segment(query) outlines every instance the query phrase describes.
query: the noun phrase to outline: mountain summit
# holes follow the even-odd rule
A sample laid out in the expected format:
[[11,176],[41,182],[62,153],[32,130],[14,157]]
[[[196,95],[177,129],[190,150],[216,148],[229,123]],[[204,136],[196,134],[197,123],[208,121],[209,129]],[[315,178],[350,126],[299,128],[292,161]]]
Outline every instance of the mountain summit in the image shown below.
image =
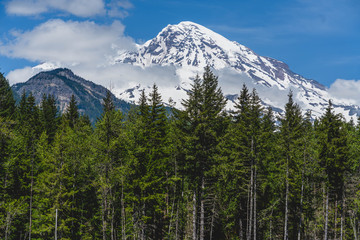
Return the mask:
[[[281,111],[286,103],[275,99],[280,93],[286,97],[287,93],[292,89],[296,99],[304,110],[310,109],[315,116],[320,116],[327,105],[330,97],[325,86],[315,81],[304,77],[291,71],[287,64],[269,57],[260,56],[250,49],[236,42],[231,41],[207,28],[193,22],[185,21],[175,25],[168,25],[154,38],[137,47],[137,51],[121,53],[115,60],[116,63],[125,63],[140,66],[145,69],[152,66],[174,66],[180,83],[173,88],[170,93],[164,93],[180,104],[180,99],[186,96],[185,92],[190,88],[191,79],[197,74],[201,74],[204,67],[208,65],[219,72],[219,86],[227,85],[228,89],[222,87],[229,100],[228,108],[233,108],[234,101],[244,82],[249,84],[249,78],[262,97],[261,90],[275,92],[274,96],[267,95],[263,100],[265,104]],[[360,113],[358,106],[349,105],[333,99],[335,110],[343,114],[348,119],[354,115]],[[136,102],[140,91],[147,86],[136,85],[120,94],[120,98],[129,101]],[[230,75],[232,79],[225,79]],[[175,107],[182,107],[178,103]]]
[[[84,79],[74,74],[70,69],[64,68],[58,68],[53,70],[41,72],[37,74],[24,83],[19,83],[11,86],[15,93],[19,96],[25,91],[27,93],[31,92],[35,98],[37,103],[39,104],[42,98],[43,94],[49,95],[54,95],[57,101],[57,106],[60,112],[64,113],[70,101],[72,95],[74,95],[77,102],[80,113],[87,114],[92,122],[95,122],[102,112],[102,102],[106,95],[107,89],[90,81]],[[114,102],[117,108],[123,111],[128,111],[131,106],[127,103],[114,97]]]

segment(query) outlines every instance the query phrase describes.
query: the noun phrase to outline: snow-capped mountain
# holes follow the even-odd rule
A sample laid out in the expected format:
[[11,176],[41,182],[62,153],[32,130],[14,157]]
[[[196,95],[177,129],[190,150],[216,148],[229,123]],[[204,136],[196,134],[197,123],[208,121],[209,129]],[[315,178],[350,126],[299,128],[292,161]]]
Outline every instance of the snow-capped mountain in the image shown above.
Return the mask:
[[[171,88],[158,85],[165,102],[171,97],[176,103],[175,107],[181,108],[181,99],[186,98],[186,90],[190,89],[191,80],[197,74],[201,75],[204,67],[209,64],[219,77],[219,83],[228,99],[228,109],[233,108],[235,99],[241,88],[243,83],[249,84],[257,89],[265,105],[269,105],[277,109],[283,109],[288,91],[292,89],[297,101],[304,110],[311,109],[314,116],[320,116],[323,112],[328,103],[330,96],[325,86],[313,80],[307,79],[302,76],[291,71],[286,63],[267,57],[260,56],[250,49],[236,42],[231,41],[220,35],[198,24],[186,21],[175,25],[168,25],[154,38],[141,45],[137,45],[137,52],[122,52],[114,59],[114,63],[131,64],[145,69],[155,66],[173,66],[179,81]],[[332,98],[336,111],[341,113],[348,119],[356,115],[360,114],[360,110],[358,106],[347,104]],[[137,102],[141,90],[150,88],[139,84],[134,84],[134,86],[115,95],[120,98],[132,102]],[[281,101],[277,98],[282,95]]]

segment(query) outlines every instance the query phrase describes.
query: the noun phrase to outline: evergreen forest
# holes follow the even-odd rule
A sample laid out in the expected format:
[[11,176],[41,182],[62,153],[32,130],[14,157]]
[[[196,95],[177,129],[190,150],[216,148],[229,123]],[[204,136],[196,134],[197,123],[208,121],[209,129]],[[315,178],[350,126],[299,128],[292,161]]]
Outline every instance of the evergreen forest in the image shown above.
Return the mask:
[[256,91],[240,85],[235,111],[230,112],[225,110],[226,100],[211,69],[206,67],[202,76],[196,76],[186,99],[182,101],[183,111],[163,105],[161,96],[155,83],[149,96],[143,91],[139,102],[127,114],[116,110],[110,91],[103,100],[103,112],[94,125],[90,123],[89,118],[79,114],[76,98],[72,98],[64,114],[58,113],[55,96],[45,95],[38,106],[32,93],[22,95],[19,102],[15,102],[12,91],[7,80],[0,74],[0,239],[10,240],[35,239],[93,239],[114,240],[177,239],[210,240],[226,239],[233,240],[280,239],[360,239],[360,125],[353,121],[346,122],[342,116],[334,112],[331,101],[320,118],[313,118],[310,111],[305,114],[289,92],[284,114],[277,117],[270,108],[264,108]]

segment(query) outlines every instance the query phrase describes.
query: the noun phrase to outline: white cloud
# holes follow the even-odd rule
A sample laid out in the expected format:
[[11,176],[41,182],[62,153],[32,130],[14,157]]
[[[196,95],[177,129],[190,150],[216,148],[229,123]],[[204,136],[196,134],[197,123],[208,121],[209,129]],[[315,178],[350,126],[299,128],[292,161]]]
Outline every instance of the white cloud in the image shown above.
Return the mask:
[[27,16],[36,15],[47,12],[52,11],[60,11],[72,14],[73,15],[83,17],[87,17],[96,15],[100,15],[105,13],[105,8],[103,0],[9,0],[6,5],[6,10],[8,14],[20,15]]
[[23,16],[34,16],[50,12],[58,11],[80,17],[88,17],[107,14],[111,17],[116,17],[123,18],[129,15],[128,14],[127,10],[133,8],[132,3],[128,0],[111,0],[107,3],[103,0],[10,0],[5,3],[6,11],[9,14]]
[[178,83],[178,79],[175,75],[175,68],[171,66],[165,67],[157,66],[149,67],[144,69],[140,67],[127,64],[123,64],[119,63],[112,65],[107,65],[99,66],[95,67],[90,64],[80,64],[71,68],[75,73],[86,79],[102,85],[108,88],[118,91],[125,90],[138,84],[140,84],[143,86],[151,86],[155,83],[160,86],[167,87],[174,87]]
[[360,97],[359,92],[360,94],[360,80],[350,80],[338,79],[330,86],[329,91],[330,95],[334,98],[346,103],[360,105]]
[[133,8],[133,6],[131,2],[127,0],[111,0],[109,4],[107,4],[108,9],[107,14],[111,17],[115,17],[124,18],[128,16],[128,11],[126,10]]
[[[92,81],[114,91],[115,93],[119,93],[127,89],[135,86],[139,84],[143,87],[151,86],[155,83],[163,88],[174,88],[179,82],[178,76],[175,75],[175,66],[169,66],[165,67],[159,66],[155,66],[144,68],[146,69],[128,64],[120,64],[97,65],[91,62],[87,62],[71,66],[72,65],[62,64],[61,67],[66,67],[71,69],[75,74],[80,76],[87,80]],[[38,68],[27,67],[11,71],[6,77],[9,81],[11,85],[21,82],[26,82],[29,78],[45,69]],[[56,68],[60,65],[54,64],[53,68]]]
[[90,62],[102,64],[115,53],[117,49],[130,49],[134,46],[131,38],[123,36],[124,27],[120,22],[115,21],[110,25],[99,25],[93,22],[86,21],[80,22],[69,21],[65,22],[61,20],[49,20],[30,31],[13,34],[14,40],[0,45],[0,54],[10,57],[27,59],[31,61],[46,62],[59,62],[73,65],[79,63]]
[[[119,21],[115,21],[110,25],[99,25],[93,22],[87,21],[83,22],[56,20],[50,20],[26,32],[13,32],[13,39],[8,42],[0,43],[0,54],[10,57],[24,59],[32,61],[36,63],[43,62],[54,63],[56,66],[67,67],[80,70],[79,75],[87,77],[91,74],[94,76],[101,76],[95,72],[100,70],[101,74],[105,74],[104,66],[108,66],[119,50],[130,50],[136,48],[132,39],[123,35],[124,27]],[[11,71],[7,76],[11,84],[19,82],[23,82],[40,70],[29,67],[25,68]],[[113,77],[108,77],[112,82],[118,72],[111,68],[109,70]],[[97,80],[97,78],[92,77],[88,80],[94,80],[105,85],[108,83]]]
[[39,70],[36,70],[30,67],[26,67],[22,69],[17,69],[9,72],[6,77],[9,81],[10,85],[12,85],[18,83],[23,82],[27,80],[39,72]]
[[[261,84],[256,84],[247,74],[243,73],[236,72],[235,70],[228,68],[223,68],[225,69],[214,71],[214,72],[219,78],[219,85],[222,89],[224,93],[233,95],[234,94],[239,94],[244,83],[251,92],[255,88],[258,94],[262,101],[275,107],[279,108],[283,108],[285,104],[288,100],[288,94],[290,89],[283,90],[278,88],[277,86],[268,87]],[[297,99],[297,95],[299,91],[299,89],[291,88],[291,89],[296,100],[301,107],[304,104]]]

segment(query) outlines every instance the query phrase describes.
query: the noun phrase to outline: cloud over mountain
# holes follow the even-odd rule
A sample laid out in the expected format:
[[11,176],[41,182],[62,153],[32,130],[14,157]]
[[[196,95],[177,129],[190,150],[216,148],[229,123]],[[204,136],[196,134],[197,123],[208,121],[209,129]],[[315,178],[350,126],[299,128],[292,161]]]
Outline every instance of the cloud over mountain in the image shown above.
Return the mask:
[[[29,31],[23,32],[12,32],[13,39],[0,45],[0,54],[15,58],[21,58],[36,62],[51,62],[58,66],[71,67],[82,65],[81,68],[93,69],[107,64],[112,57],[119,51],[126,49],[128,50],[136,48],[132,38],[124,36],[124,25],[118,21],[114,21],[111,25],[102,25],[89,21],[80,22],[76,21],[65,21],[58,19],[54,19],[46,22]],[[8,75],[11,83],[22,81],[28,80],[21,78],[36,73],[29,67],[23,69],[11,71]]]
[[90,17],[99,15],[103,15],[107,14],[112,17],[118,17],[122,18],[126,16],[128,9],[132,8],[132,4],[127,0],[111,0],[109,3],[104,0],[11,0],[6,3],[5,7],[8,14],[24,16],[31,16],[38,15],[49,12],[60,12],[70,14],[79,17]]

